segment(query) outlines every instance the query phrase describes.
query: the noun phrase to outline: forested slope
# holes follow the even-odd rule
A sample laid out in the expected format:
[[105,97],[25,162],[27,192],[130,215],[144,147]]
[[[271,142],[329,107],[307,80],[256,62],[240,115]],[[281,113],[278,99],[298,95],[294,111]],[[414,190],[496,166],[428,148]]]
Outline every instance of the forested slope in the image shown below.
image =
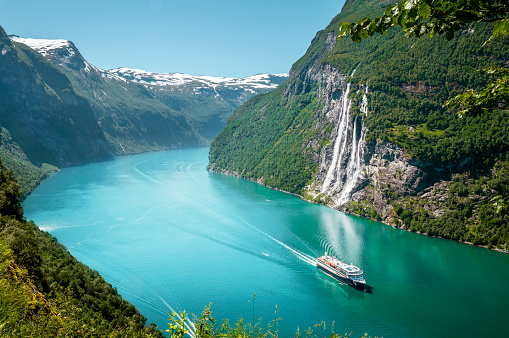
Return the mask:
[[[300,195],[316,202],[419,232],[503,249],[509,247],[508,216],[496,213],[491,199],[498,195],[506,195],[509,141],[509,112],[500,109],[491,115],[461,118],[442,107],[446,100],[467,89],[477,89],[486,85],[490,76],[476,70],[494,65],[506,66],[509,59],[509,39],[498,38],[484,45],[494,27],[490,24],[477,23],[464,27],[450,42],[443,37],[406,38],[402,30],[392,29],[385,35],[374,36],[359,43],[344,39],[338,42],[336,36],[342,21],[355,22],[363,17],[379,15],[390,4],[385,1],[372,1],[348,0],[342,11],[325,30],[318,32],[305,55],[293,65],[289,80],[271,94],[251,99],[233,114],[224,130],[211,145],[209,170],[233,174]],[[357,175],[349,173],[355,168],[353,152],[347,152],[353,146],[361,157]],[[339,130],[348,123],[343,140],[346,151],[334,146],[341,137]],[[334,178],[339,174],[354,180],[345,194],[347,181]],[[341,122],[340,116],[346,110],[350,122]],[[338,173],[328,170],[338,164]],[[362,108],[364,98],[368,109]],[[329,187],[327,176],[333,178]]]
[[5,337],[103,337],[107,336],[112,337],[157,337],[162,336],[153,325],[149,328],[144,326],[145,319],[133,305],[122,299],[115,289],[96,272],[78,261],[52,236],[38,229],[36,225],[25,220],[19,200],[21,192],[10,171],[6,171],[0,161],[0,336]]

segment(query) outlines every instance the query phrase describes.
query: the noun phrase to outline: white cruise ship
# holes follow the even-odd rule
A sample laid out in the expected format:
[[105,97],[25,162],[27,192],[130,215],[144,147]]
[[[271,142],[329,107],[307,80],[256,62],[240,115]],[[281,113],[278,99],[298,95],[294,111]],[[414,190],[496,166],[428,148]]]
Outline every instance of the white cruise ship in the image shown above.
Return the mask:
[[366,283],[363,277],[363,271],[354,265],[345,263],[341,261],[335,257],[327,255],[327,252],[325,252],[324,256],[317,258],[316,264],[319,269],[338,280],[344,283],[352,286],[358,289],[365,291],[366,289]]

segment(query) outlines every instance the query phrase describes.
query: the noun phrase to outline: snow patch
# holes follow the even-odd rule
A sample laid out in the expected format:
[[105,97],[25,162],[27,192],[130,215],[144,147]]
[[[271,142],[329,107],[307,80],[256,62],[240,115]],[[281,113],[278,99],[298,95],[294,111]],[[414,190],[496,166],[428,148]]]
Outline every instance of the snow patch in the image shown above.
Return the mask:
[[44,56],[53,55],[55,50],[67,49],[68,55],[67,57],[70,57],[76,54],[73,46],[71,41],[67,40],[59,39],[55,40],[41,39],[26,38],[22,38],[18,36],[10,35],[11,40],[18,43],[22,43],[26,45],[35,50]]

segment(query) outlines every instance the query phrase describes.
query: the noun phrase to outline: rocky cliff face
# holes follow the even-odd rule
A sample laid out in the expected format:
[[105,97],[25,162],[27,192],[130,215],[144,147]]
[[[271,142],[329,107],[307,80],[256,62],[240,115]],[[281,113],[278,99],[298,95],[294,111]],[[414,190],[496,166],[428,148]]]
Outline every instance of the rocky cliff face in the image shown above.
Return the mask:
[[[308,147],[315,149],[313,158],[318,164],[318,169],[311,183],[304,188],[304,196],[313,201],[323,203],[338,210],[349,211],[348,206],[352,202],[368,203],[375,210],[383,221],[391,222],[394,214],[386,196],[387,192],[394,192],[401,196],[414,196],[427,187],[431,182],[425,170],[429,165],[413,158],[395,144],[378,140],[366,143],[367,128],[363,125],[363,119],[369,114],[367,96],[370,88],[366,85],[353,86],[347,80],[347,76],[331,65],[325,65],[315,61],[312,66],[297,74],[291,74],[290,80],[285,92],[288,95],[296,95],[295,78],[301,78],[303,83],[317,82],[319,99],[323,106],[322,110],[317,113],[316,120],[322,122],[316,123],[317,135],[308,142]],[[336,36],[330,31],[320,57],[332,50],[336,42]],[[318,141],[325,136],[330,140],[324,147],[317,148]],[[358,104],[354,104],[355,99],[351,97],[352,90],[356,91]],[[332,126],[332,131],[328,135],[326,130]],[[350,74],[350,78],[355,78],[355,71]]]
[[30,161],[36,165],[40,165],[45,162],[60,166],[74,165],[91,161],[95,161],[109,157],[111,153],[103,134],[98,125],[93,112],[87,101],[76,93],[66,76],[36,52],[15,46],[0,26],[0,126],[8,130],[13,140],[22,150]]

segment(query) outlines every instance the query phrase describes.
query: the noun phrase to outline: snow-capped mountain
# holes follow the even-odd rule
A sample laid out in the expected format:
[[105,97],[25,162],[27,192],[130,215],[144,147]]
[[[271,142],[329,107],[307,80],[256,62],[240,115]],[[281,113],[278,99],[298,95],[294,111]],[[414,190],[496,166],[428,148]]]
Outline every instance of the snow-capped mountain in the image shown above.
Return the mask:
[[[172,119],[173,128],[180,128],[179,134],[195,134],[199,139],[198,143],[207,144],[226,126],[226,121],[233,111],[253,96],[273,90],[288,77],[288,74],[260,74],[242,78],[199,76],[177,73],[154,73],[138,69],[120,68],[105,70],[92,65],[83,57],[73,42],[66,40],[33,39],[10,35],[11,41],[24,44],[39,53],[65,73],[75,88],[90,101],[99,118],[99,123],[105,131],[107,137],[116,147],[117,153],[129,153],[169,147],[175,142],[182,147],[186,142],[197,143],[189,141],[165,141],[165,135],[175,135],[174,130],[164,130],[166,123],[159,119]],[[150,131],[145,124],[152,124],[157,122],[157,126],[153,126],[158,131]],[[142,136],[132,137],[133,132]],[[155,134],[159,135],[155,141]]]
[[35,50],[44,56],[52,55],[63,50],[67,50],[67,57],[74,56],[76,48],[72,42],[68,40],[58,39],[53,40],[43,39],[22,38],[18,36],[14,35],[8,35],[13,41],[22,43],[26,45]]
[[222,87],[234,87],[247,90],[256,93],[260,90],[270,90],[274,89],[290,75],[285,73],[281,74],[259,74],[242,78],[202,76],[198,76],[181,73],[155,73],[142,70],[122,67],[109,70],[104,70],[94,66],[87,62],[81,55],[72,41],[61,39],[54,40],[42,39],[24,38],[14,35],[8,35],[13,41],[27,45],[49,59],[56,59],[60,61],[59,65],[66,65],[74,58],[80,59],[83,70],[88,71],[93,68],[101,73],[103,77],[114,79],[118,81],[125,82],[125,80],[145,85],[156,86],[194,86],[197,90],[208,87],[213,88]]
[[244,87],[253,89],[275,89],[278,85],[280,79],[285,80],[289,74],[261,74],[250,76],[243,78],[221,77],[201,76],[196,76],[180,73],[154,73],[138,69],[124,68],[118,68],[106,71],[115,76],[121,77],[130,81],[153,86],[177,86],[184,85],[207,86],[211,87],[224,86],[235,87],[233,86]]

